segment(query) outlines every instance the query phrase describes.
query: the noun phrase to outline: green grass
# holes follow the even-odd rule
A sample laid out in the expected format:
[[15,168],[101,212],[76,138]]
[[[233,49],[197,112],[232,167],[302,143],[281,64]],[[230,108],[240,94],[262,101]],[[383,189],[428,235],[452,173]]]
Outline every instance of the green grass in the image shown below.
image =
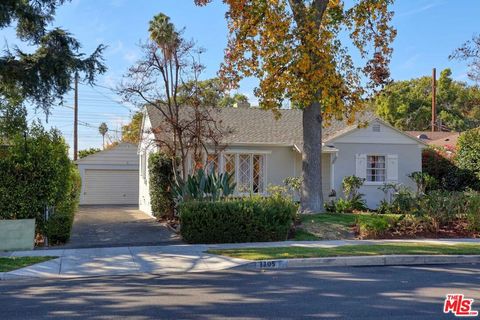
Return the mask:
[[40,256],[38,257],[0,257],[0,272],[8,272],[17,269],[29,266],[35,264],[43,262],[56,258],[57,257],[47,256]]
[[206,251],[209,253],[250,260],[290,259],[295,258],[332,257],[341,256],[363,256],[386,255],[400,254],[409,255],[480,255],[480,244],[458,244],[452,245],[444,244],[410,243],[384,243],[386,244],[368,245],[350,245],[328,248],[296,247],[249,248],[237,249],[224,249],[212,250]]
[[300,241],[313,240],[325,240],[346,239],[353,238],[353,234],[351,230],[352,227],[355,223],[356,218],[354,214],[342,214],[322,213],[324,214],[301,215],[300,218],[301,224],[295,233],[294,240]]
[[355,239],[355,234],[352,228],[355,226],[357,219],[361,219],[362,224],[375,225],[382,220],[389,219],[395,219],[399,217],[396,215],[381,215],[369,213],[354,214],[348,213],[321,213],[323,214],[301,215],[300,219],[301,224],[296,231],[293,239],[299,241],[322,240],[330,240],[351,239]]

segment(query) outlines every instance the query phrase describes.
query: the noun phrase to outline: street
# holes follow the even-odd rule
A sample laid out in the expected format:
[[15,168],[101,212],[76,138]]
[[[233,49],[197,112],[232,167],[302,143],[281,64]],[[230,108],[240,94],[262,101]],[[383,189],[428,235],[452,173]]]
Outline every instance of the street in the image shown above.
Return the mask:
[[213,318],[280,318],[287,319],[311,317],[320,318],[371,319],[454,319],[453,314],[443,315],[444,296],[449,293],[460,293],[475,300],[473,310],[480,310],[480,265],[445,265],[438,266],[324,268],[258,272],[233,270],[205,273],[95,277],[71,279],[40,279],[0,281],[0,319],[24,319],[69,318],[90,319],[123,318],[143,319],[188,318],[202,319]]

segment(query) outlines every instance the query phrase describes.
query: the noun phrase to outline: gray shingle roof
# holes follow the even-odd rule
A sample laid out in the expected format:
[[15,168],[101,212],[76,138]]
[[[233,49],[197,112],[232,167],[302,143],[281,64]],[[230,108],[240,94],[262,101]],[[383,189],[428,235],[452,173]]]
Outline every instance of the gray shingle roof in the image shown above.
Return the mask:
[[[257,108],[230,108],[215,108],[219,111],[211,113],[219,125],[231,132],[225,135],[223,143],[231,145],[236,144],[270,144],[295,145],[301,148],[303,144],[302,117],[302,110],[290,109],[280,110],[281,118],[275,119],[273,112]],[[354,129],[361,123],[369,122],[376,118],[374,114],[366,112],[358,116],[356,124],[350,125],[343,121],[335,121],[329,126],[324,128],[323,137],[324,143],[338,135]],[[152,106],[147,106],[146,109],[153,128],[160,127],[162,123],[163,116],[159,110]],[[189,108],[185,107],[184,111],[188,112]]]

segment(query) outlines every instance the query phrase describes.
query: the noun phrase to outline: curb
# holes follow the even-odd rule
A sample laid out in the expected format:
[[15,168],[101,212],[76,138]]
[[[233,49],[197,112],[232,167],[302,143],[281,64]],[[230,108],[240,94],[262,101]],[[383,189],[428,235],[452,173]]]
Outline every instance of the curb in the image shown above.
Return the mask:
[[459,264],[480,263],[480,255],[384,255],[380,256],[359,256],[339,257],[317,258],[289,259],[267,260],[254,261],[237,267],[236,269],[260,270],[317,267],[341,266],[342,267],[367,266],[386,266],[409,265],[450,264]]

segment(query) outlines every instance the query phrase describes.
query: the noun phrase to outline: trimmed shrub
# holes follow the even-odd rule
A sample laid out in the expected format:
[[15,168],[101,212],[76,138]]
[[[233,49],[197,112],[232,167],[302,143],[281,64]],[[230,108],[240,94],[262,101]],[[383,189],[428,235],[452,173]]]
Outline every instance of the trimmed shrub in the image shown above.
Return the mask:
[[[68,241],[75,211],[78,205],[81,184],[79,175],[74,165],[68,157],[68,147],[59,131],[55,130],[46,131],[40,125],[34,124],[26,136],[18,135],[9,139],[9,145],[4,149],[0,158],[0,219],[25,219],[32,218],[36,219],[36,232],[47,235],[53,244]],[[55,212],[46,223],[44,217],[46,207],[55,207]]]
[[151,207],[153,215],[158,218],[172,218],[174,214],[174,203],[172,190],[174,181],[174,175],[172,159],[163,153],[155,153],[150,155],[149,160],[149,183],[151,202]]
[[279,241],[285,240],[296,216],[297,207],[291,200],[278,197],[261,198],[256,197],[223,201],[212,202],[200,201],[189,201],[179,204],[179,210],[181,225],[181,234],[184,240],[190,243],[229,243]]
[[383,236],[391,229],[396,225],[401,216],[399,215],[381,214],[383,215],[359,215],[356,219],[356,225],[358,234],[362,238],[378,238]]
[[49,245],[64,243],[68,241],[70,237],[75,213],[78,207],[81,188],[81,180],[80,175],[76,167],[72,165],[70,171],[69,190],[67,194],[67,197],[56,206],[54,214],[50,216],[46,224],[46,228],[45,233],[49,240]]

